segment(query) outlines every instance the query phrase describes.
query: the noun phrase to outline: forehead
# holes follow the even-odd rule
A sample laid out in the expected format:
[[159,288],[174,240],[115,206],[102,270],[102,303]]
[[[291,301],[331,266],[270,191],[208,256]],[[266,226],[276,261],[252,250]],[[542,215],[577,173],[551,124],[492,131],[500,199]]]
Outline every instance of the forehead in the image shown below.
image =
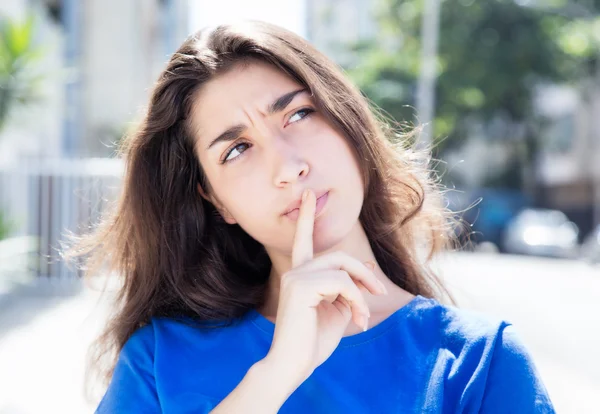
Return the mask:
[[239,65],[234,67],[229,71],[210,80],[203,85],[195,96],[192,110],[191,123],[197,133],[196,138],[202,136],[205,140],[207,134],[215,133],[219,129],[227,127],[231,124],[243,121],[242,117],[245,111],[259,111],[265,115],[268,105],[281,95],[301,87],[301,85],[286,74],[273,66],[262,62],[258,62],[243,66]]

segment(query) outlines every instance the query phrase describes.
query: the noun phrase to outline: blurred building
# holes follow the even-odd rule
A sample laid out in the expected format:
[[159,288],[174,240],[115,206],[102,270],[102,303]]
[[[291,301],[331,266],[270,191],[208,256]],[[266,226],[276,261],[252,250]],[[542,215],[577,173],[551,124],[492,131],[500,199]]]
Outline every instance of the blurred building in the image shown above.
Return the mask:
[[[135,121],[147,99],[153,83],[166,63],[170,55],[189,33],[189,0],[28,0],[4,0],[0,6],[0,13],[17,18],[32,10],[38,17],[40,41],[47,50],[47,61],[52,63],[47,66],[45,75],[52,91],[42,104],[44,108],[41,112],[48,115],[43,130],[34,134],[28,133],[37,143],[25,146],[21,139],[12,139],[11,149],[16,155],[71,156],[106,156],[112,153],[111,143],[118,140],[131,123]],[[15,126],[11,131],[12,136],[18,135],[19,126]],[[37,118],[32,118],[29,123],[42,122]]]
[[[81,28],[80,54],[81,70],[80,85],[82,96],[82,128],[84,148],[80,151],[87,155],[107,155],[109,151],[104,146],[119,138],[129,123],[135,120],[139,110],[146,102],[153,83],[178,45],[184,40],[188,33],[187,1],[163,0],[89,0],[84,2],[72,1],[79,4]],[[67,0],[63,6],[72,2]]]
[[584,235],[596,224],[600,224],[600,158],[600,85],[600,78],[588,84],[583,84],[576,88],[568,86],[546,86],[540,89],[536,102],[539,114],[550,120],[541,135],[541,145],[536,173],[537,177],[539,201],[544,206],[561,210],[567,214],[583,231]]
[[259,20],[271,23],[287,29],[301,36],[306,38],[307,6],[308,0],[254,0],[250,1],[242,0],[190,0],[190,12],[189,16],[192,32],[205,27],[236,22],[242,20]]
[[348,45],[366,39],[374,37],[378,30],[374,15],[374,2],[369,0],[305,0],[307,13],[306,34],[307,39],[321,51],[342,66],[351,65],[355,56],[348,49]]
[[32,12],[37,18],[35,24],[35,31],[41,47],[44,52],[35,64],[35,72],[43,79],[34,90],[39,97],[39,103],[27,106],[16,105],[10,109],[8,119],[4,128],[0,133],[0,165],[7,163],[21,155],[45,154],[55,155],[60,151],[61,143],[62,122],[64,113],[63,106],[63,74],[61,70],[63,63],[62,55],[63,51],[63,38],[60,32],[60,27],[43,9],[41,13],[26,0],[2,0],[0,4],[0,17],[23,22],[27,13]]

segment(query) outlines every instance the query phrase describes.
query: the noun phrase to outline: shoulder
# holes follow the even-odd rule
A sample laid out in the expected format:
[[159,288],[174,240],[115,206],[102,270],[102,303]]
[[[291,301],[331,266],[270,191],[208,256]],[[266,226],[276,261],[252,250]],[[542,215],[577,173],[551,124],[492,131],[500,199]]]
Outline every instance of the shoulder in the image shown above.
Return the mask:
[[148,323],[138,328],[132,333],[123,346],[120,353],[120,359],[127,361],[135,359],[137,364],[151,363],[158,348],[173,346],[178,338],[185,338],[185,331],[191,330],[191,327],[179,321],[167,318],[159,318],[153,317]]
[[434,299],[425,299],[419,309],[419,319],[426,321],[429,328],[435,332],[435,339],[430,350],[430,381],[427,402],[435,404],[450,404],[460,411],[481,410],[485,412],[554,412],[544,384],[540,377],[531,355],[521,339],[517,330],[509,321],[479,312],[442,304]]
[[119,355],[119,362],[128,365],[134,364],[138,365],[143,364],[151,364],[153,358],[155,346],[155,333],[153,324],[150,323],[136,329],[130,336],[124,344]]
[[528,352],[515,329],[509,321],[480,312],[443,304],[434,299],[425,299],[417,310],[418,320],[421,325],[425,324],[434,333],[435,339],[431,343],[444,358],[471,370],[481,369],[494,361],[513,359],[517,361],[525,361],[529,356]]
[[139,409],[146,412],[155,412],[159,406],[158,397],[156,390],[153,365],[154,367],[155,342],[153,325],[149,324],[142,327],[137,328],[127,340],[120,351],[113,372],[111,380],[105,393],[97,408],[95,413],[109,413],[132,412]]
[[[239,331],[239,326],[243,326],[242,321],[231,320],[227,323],[223,322],[199,322],[189,318],[176,319],[163,317],[154,317],[146,324],[136,329],[126,342],[122,349],[121,354],[139,356],[143,354],[150,356],[162,351],[177,348],[189,348],[192,344],[199,346],[214,344],[220,344],[224,341],[228,341]],[[223,327],[237,327],[238,329],[217,329]]]
[[420,297],[410,311],[409,323],[420,329],[425,326],[429,332],[434,338],[438,347],[444,347],[454,352],[459,352],[465,347],[470,347],[476,344],[493,343],[498,335],[507,327],[512,324],[508,321],[480,312],[460,308],[456,306],[444,304],[435,299]]

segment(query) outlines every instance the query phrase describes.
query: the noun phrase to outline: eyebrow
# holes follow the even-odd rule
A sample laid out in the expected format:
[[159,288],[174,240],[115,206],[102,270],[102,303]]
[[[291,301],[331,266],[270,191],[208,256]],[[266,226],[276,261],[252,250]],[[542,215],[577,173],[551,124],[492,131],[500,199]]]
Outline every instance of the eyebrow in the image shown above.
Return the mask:
[[[267,112],[270,116],[285,109],[298,94],[307,92],[309,91],[305,88],[287,93],[281,96],[268,106]],[[231,127],[222,133],[209,144],[206,150],[210,150],[215,145],[220,142],[232,141],[238,138],[246,129],[246,125],[242,124],[238,124]]]

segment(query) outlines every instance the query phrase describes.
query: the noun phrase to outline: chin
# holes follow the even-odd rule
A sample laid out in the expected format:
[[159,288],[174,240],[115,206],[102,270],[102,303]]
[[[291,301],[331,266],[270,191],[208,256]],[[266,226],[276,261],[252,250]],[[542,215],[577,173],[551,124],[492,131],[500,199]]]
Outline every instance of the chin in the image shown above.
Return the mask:
[[359,224],[358,219],[354,217],[350,217],[346,214],[342,215],[336,214],[327,217],[320,221],[315,222],[315,226],[313,236],[313,249],[315,253],[324,253],[328,251],[332,251],[339,250],[339,246],[343,244],[353,237],[355,226]]

